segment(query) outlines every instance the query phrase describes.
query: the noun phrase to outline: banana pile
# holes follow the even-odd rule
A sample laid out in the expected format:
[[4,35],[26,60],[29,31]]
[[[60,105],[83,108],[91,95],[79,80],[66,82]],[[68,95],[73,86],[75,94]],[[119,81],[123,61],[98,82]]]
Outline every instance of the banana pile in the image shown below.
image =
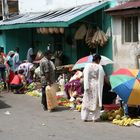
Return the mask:
[[80,113],[82,106],[81,104],[77,105],[76,106],[76,111],[77,109]]
[[120,119],[124,114],[124,112],[122,108],[121,107],[117,110],[112,110],[103,112],[101,116],[100,115],[101,120],[106,121],[112,121],[114,119]]
[[4,88],[4,82],[0,82],[0,90],[1,92]]
[[129,117],[122,117],[122,119],[113,119],[112,123],[115,124],[119,125],[120,126],[129,126],[134,124],[135,122],[140,121],[140,119],[132,119]]
[[31,91],[35,90],[36,84],[33,82],[27,86],[27,90],[30,91]]
[[33,96],[40,97],[41,95],[41,93],[37,90],[32,90],[34,91],[30,91],[25,94],[27,94],[31,96]]
[[63,106],[68,107],[74,107],[74,104],[70,102],[65,102],[67,103],[63,103]]

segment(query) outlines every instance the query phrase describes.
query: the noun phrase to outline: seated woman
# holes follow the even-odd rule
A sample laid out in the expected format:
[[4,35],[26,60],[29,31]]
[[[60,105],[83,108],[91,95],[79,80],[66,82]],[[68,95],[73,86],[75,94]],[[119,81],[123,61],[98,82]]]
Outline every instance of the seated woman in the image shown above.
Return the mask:
[[83,93],[83,88],[82,73],[83,75],[82,71],[78,70],[79,71],[75,71],[77,72],[70,78],[69,83],[68,81],[65,85],[65,90],[67,95],[70,100],[72,100],[77,97],[81,96]]
[[15,75],[13,79],[10,84],[11,90],[14,91],[15,94],[22,93],[24,93],[24,84],[25,78],[23,74],[24,70],[20,70],[17,72],[15,72]]

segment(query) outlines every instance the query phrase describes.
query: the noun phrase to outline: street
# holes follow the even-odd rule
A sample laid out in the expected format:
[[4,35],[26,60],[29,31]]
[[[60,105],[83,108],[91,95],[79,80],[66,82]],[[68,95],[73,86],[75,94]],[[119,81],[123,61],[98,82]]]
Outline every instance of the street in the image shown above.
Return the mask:
[[64,139],[71,140],[107,140],[139,140],[139,128],[134,126],[126,127],[118,126],[113,124],[109,122],[95,122],[97,123],[89,122],[82,122],[80,119],[80,113],[72,110],[67,109],[62,107],[58,107],[56,111],[50,113],[46,111],[43,111],[43,110],[40,103],[40,98],[38,97],[32,97],[26,94],[20,95],[4,92],[6,93],[0,93],[0,140],[66,140]]

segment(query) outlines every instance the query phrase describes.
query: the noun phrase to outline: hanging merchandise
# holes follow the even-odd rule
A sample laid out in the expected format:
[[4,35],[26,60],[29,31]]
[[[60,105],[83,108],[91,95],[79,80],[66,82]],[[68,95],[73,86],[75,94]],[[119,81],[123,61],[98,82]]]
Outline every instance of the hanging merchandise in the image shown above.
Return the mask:
[[43,28],[40,28],[40,32],[42,35],[44,31]]
[[42,28],[38,28],[36,29],[37,33],[42,34],[55,34],[53,33],[57,34],[61,33],[62,35],[64,32],[64,28],[51,27],[47,28],[46,27]]
[[76,40],[80,40],[84,38],[86,34],[87,30],[87,28],[86,27],[83,23],[78,29],[75,34],[74,39]]
[[54,27],[54,32],[57,34],[59,34],[59,28]]
[[92,38],[91,42],[97,47],[99,46],[103,47],[106,43],[108,40],[108,38],[104,32],[98,28],[93,37]]
[[108,27],[107,32],[106,30],[106,35],[107,37],[111,37],[111,33],[112,35],[111,31],[111,27]]
[[42,28],[42,33],[45,34],[46,29],[44,28]]
[[49,28],[49,33],[52,34],[54,33],[54,29],[53,28]]
[[94,45],[91,41],[93,36],[96,31],[97,30],[93,29],[89,24],[88,29],[86,33],[85,41],[87,45],[91,48],[95,48],[96,47],[95,44]]
[[49,32],[48,28],[45,28],[45,34],[48,34]]
[[60,33],[63,34],[64,32],[64,28],[59,28]]

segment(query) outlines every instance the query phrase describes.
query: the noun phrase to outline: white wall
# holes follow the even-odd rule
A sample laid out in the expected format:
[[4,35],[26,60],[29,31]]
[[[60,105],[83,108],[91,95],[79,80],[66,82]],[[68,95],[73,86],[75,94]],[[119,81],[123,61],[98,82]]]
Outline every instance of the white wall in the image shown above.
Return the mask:
[[[117,18],[117,17],[112,19],[112,33],[113,37],[112,41],[113,51],[114,69],[115,70],[119,69],[120,68],[133,68],[131,69],[137,68],[137,63],[136,56],[139,55],[140,55],[140,42],[138,43],[132,43],[124,44],[122,43],[121,28],[121,18]],[[139,18],[139,41],[140,39],[140,16]]]
[[83,4],[91,3],[92,2],[96,2],[100,0],[19,0],[19,7],[20,13],[33,12],[37,12],[46,11],[52,9],[50,10],[57,9],[71,7]]

